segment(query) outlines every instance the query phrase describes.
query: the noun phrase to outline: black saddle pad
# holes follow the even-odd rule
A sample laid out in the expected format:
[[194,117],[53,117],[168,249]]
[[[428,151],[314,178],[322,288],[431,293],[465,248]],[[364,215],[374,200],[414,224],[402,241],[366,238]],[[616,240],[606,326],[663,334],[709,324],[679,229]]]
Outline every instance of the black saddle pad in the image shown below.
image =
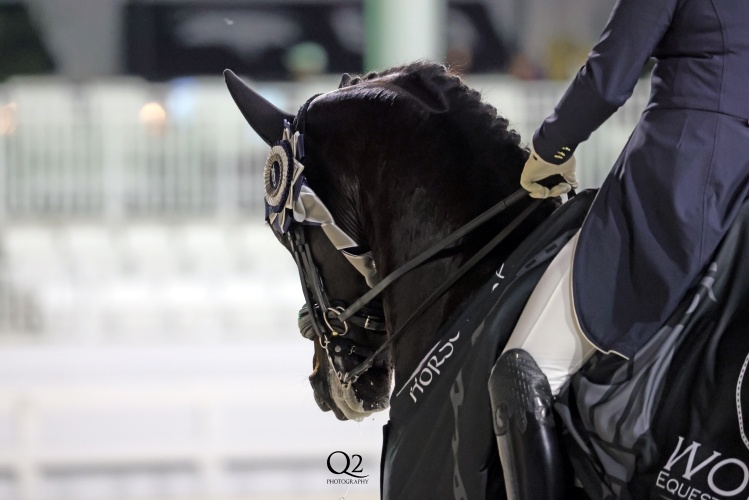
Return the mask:
[[510,335],[527,299],[551,260],[580,227],[595,196],[595,191],[584,191],[565,204],[536,229],[494,274],[462,311],[442,329],[437,341],[424,356],[417,369],[402,387],[396,387],[391,398],[390,422],[385,426],[382,463],[382,497],[387,500],[416,498],[474,500],[489,498],[505,498],[503,479],[493,432],[487,384],[491,369]]
[[598,353],[572,378],[566,392],[562,393],[555,406],[565,422],[567,448],[573,460],[576,475],[591,498],[672,499],[686,498],[704,500],[749,497],[749,381],[746,374],[749,361],[749,206],[746,202],[708,267],[664,327],[630,360]]

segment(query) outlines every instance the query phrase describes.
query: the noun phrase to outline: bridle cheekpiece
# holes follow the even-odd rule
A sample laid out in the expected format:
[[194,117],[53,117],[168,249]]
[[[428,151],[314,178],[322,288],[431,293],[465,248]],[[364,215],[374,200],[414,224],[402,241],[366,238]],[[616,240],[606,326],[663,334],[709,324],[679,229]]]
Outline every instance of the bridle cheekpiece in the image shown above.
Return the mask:
[[299,314],[299,327],[303,336],[311,340],[317,338],[326,352],[330,365],[342,382],[345,374],[335,361],[336,357],[350,356],[355,352],[360,356],[366,356],[372,351],[350,338],[343,339],[350,331],[350,323],[376,333],[385,334],[384,312],[378,302],[367,305],[345,320],[339,320],[339,315],[345,311],[347,305],[342,301],[329,299],[318,269],[314,262],[306,233],[306,226],[320,226],[330,241],[365,278],[370,287],[377,283],[377,275],[371,252],[358,252],[362,248],[369,248],[353,239],[337,225],[330,211],[306,182],[304,172],[304,119],[312,97],[300,110],[293,125],[284,119],[283,138],[271,147],[263,174],[265,193],[266,221],[279,236],[287,241],[299,272],[305,303]]

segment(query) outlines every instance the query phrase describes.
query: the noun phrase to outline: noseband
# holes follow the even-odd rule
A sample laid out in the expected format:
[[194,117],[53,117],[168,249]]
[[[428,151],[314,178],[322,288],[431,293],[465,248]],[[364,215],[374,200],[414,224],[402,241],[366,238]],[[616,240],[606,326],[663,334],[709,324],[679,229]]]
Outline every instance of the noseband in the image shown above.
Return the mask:
[[[285,237],[298,269],[306,305],[300,312],[300,326],[305,337],[313,339],[315,335],[326,352],[330,364],[341,384],[348,385],[355,383],[361,375],[371,368],[375,360],[393,344],[417,319],[461,278],[500,243],[538,207],[542,200],[535,200],[496,236],[464,264],[427,298],[396,331],[385,340],[374,352],[345,337],[349,331],[349,323],[380,333],[386,333],[383,310],[379,302],[372,304],[386,289],[402,276],[425,263],[450,246],[515,203],[529,196],[523,188],[518,190],[416,257],[404,264],[373,286],[371,290],[347,307],[342,301],[329,301],[321,276],[314,262],[306,235],[305,220],[297,215],[304,210],[297,207],[300,192],[305,182],[301,172],[303,168],[303,135],[307,109],[316,95],[302,106],[293,123],[293,128],[285,121],[284,139],[272,148],[266,169],[266,217],[274,230]],[[270,183],[271,193],[268,180],[273,172],[281,170],[272,162],[273,156],[281,148],[286,152],[284,184]],[[364,361],[348,372],[339,369],[333,361],[333,356],[348,356],[355,352],[359,355],[368,355]],[[365,275],[368,283],[373,284],[372,275]],[[339,248],[351,262],[350,254]],[[359,265],[353,264],[363,274]],[[373,262],[368,269],[374,269]]]
[[319,271],[314,263],[309,245],[306,238],[306,227],[299,225],[293,225],[287,233],[287,239],[298,269],[305,299],[305,305],[299,314],[300,327],[310,331],[302,325],[311,325],[313,334],[302,332],[306,338],[313,339],[315,335],[319,338],[322,347],[327,347],[332,337],[343,337],[349,333],[349,323],[356,325],[367,330],[384,333],[385,329],[384,317],[381,306],[365,307],[359,309],[345,319],[340,319],[340,315],[346,311],[345,303],[339,300],[331,301],[328,297]]

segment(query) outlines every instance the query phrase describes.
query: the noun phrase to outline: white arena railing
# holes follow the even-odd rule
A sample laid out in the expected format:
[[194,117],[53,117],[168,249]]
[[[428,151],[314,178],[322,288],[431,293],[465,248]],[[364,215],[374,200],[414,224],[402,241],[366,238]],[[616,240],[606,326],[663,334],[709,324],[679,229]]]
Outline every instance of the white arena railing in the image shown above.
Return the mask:
[[[45,79],[22,79],[0,86],[0,168],[2,172],[0,215],[12,219],[80,217],[113,220],[136,217],[193,216],[236,216],[259,211],[262,204],[261,173],[268,149],[250,129],[232,102],[221,78],[209,79],[185,79],[161,85],[126,79],[76,85]],[[523,82],[499,77],[470,77],[467,84],[481,90],[486,100],[494,104],[526,141],[561,96],[566,85],[554,82]],[[627,104],[580,148],[578,155],[581,179],[585,187],[598,186],[612,166],[639,117],[648,97],[648,84],[644,81]],[[254,87],[279,107],[293,112],[311,95],[336,88],[338,80],[327,78],[308,83],[258,83]]]
[[[307,380],[312,346],[300,338],[294,322],[302,300],[295,266],[262,223],[262,170],[268,150],[239,114],[221,79],[185,79],[161,85],[125,78],[77,85],[53,79],[17,79],[0,86],[0,500],[147,498],[377,498],[380,428],[387,415],[358,424],[342,423],[316,409]],[[470,77],[467,81],[499,109],[526,141],[565,90],[564,83],[522,82],[500,77]],[[577,151],[582,187],[599,186],[613,165],[647,101],[649,88],[643,81],[630,101]],[[373,484],[348,494],[326,485],[328,453],[339,449],[363,455]],[[293,112],[311,95],[337,88],[337,77],[302,83],[259,83],[254,87],[280,107]]]

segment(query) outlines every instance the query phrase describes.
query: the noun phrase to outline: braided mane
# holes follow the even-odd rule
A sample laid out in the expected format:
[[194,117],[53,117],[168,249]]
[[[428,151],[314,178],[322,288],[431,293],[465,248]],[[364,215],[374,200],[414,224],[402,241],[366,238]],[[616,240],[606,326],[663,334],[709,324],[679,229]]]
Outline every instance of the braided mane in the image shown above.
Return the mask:
[[[371,72],[364,75],[354,76],[344,75],[339,86],[341,88],[366,85],[396,74],[417,75],[440,91],[448,105],[451,122],[457,129],[461,136],[468,140],[469,149],[479,163],[485,166],[508,168],[516,167],[518,180],[520,171],[529,154],[528,150],[521,146],[521,137],[517,132],[509,127],[509,121],[504,116],[500,115],[495,107],[483,101],[481,93],[468,87],[458,74],[451,72],[447,66],[420,61],[408,65],[391,68],[381,72]],[[516,172],[506,173],[511,176]]]

